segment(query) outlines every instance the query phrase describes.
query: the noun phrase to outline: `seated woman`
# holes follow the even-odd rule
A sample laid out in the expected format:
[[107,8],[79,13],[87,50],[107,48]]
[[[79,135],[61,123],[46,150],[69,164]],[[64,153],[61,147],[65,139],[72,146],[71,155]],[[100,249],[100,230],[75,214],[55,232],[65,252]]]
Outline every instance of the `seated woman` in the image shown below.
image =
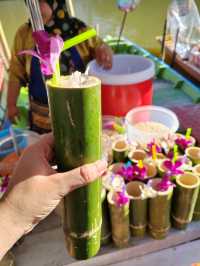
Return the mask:
[[[12,58],[10,64],[10,72],[7,104],[8,118],[13,121],[15,120],[19,113],[16,105],[21,86],[28,86],[29,90],[30,108],[30,129],[42,134],[47,132],[51,129],[49,116],[47,95],[44,82],[41,73],[39,60],[37,58],[27,55],[19,56],[18,52],[35,48],[35,44],[32,37],[32,31],[30,21],[21,26],[17,32],[15,37],[13,50],[12,51]],[[73,71],[78,70],[84,72],[88,62],[94,58],[96,58],[97,62],[105,68],[112,68],[112,50],[97,37],[94,37],[62,53],[60,58],[61,74],[66,75],[71,74]],[[88,28],[85,23],[74,17],[70,17],[67,11],[65,0],[41,0],[39,1],[41,13],[45,27],[45,30],[50,34],[58,34],[62,37],[64,41],[73,37],[87,30]]]

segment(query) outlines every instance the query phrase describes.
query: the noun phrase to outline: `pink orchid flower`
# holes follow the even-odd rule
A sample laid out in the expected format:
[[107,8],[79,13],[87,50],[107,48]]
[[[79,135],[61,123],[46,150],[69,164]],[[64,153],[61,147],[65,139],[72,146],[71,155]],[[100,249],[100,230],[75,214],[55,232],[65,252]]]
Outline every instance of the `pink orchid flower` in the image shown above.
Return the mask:
[[181,150],[184,150],[189,147],[192,143],[193,142],[189,139],[188,141],[185,137],[178,137],[175,141],[178,146],[179,146]]
[[159,184],[158,182],[157,189],[160,191],[166,191],[171,187],[175,187],[175,184],[170,181],[170,176],[167,174],[166,173],[163,177],[161,182]]
[[58,36],[52,36],[50,37],[48,33],[44,31],[35,31],[37,32],[33,32],[33,37],[36,43],[37,47],[37,52],[34,50],[26,50],[19,53],[19,55],[28,54],[36,57],[40,59],[42,73],[46,76],[52,75],[54,72],[56,67],[56,63],[58,62],[64,43],[61,37],[57,35]]
[[152,155],[152,149],[155,144],[156,147],[156,152],[158,153],[162,153],[162,148],[155,143],[155,141],[153,141],[147,144],[147,146],[148,150],[150,155]]
[[143,166],[141,169],[138,165],[134,165],[133,168],[133,181],[134,179],[144,181],[147,176],[147,171],[146,167]]
[[119,170],[117,174],[118,174],[125,178],[125,180],[130,181],[133,179],[133,167],[131,163],[132,162],[127,162],[129,163],[124,164]]
[[129,198],[126,192],[126,189],[125,186],[121,192],[116,192],[115,197],[115,201],[118,207],[121,207],[125,205],[129,202]]
[[178,159],[175,163],[170,160],[166,160],[165,162],[164,160],[164,166],[167,170],[167,174],[170,176],[174,176],[176,175],[183,174],[183,172],[184,171],[180,170],[180,168],[183,164],[183,162],[179,160]]

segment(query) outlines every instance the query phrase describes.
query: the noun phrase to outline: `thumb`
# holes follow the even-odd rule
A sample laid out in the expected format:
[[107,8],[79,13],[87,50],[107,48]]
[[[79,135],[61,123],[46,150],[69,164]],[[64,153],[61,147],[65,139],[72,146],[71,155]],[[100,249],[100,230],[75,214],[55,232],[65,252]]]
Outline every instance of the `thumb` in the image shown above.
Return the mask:
[[59,191],[62,196],[66,195],[67,194],[73,190],[88,184],[95,180],[103,175],[103,174],[107,169],[107,162],[102,160],[99,160],[94,163],[85,165],[70,171],[62,173],[59,173],[52,175],[52,177],[59,187]]

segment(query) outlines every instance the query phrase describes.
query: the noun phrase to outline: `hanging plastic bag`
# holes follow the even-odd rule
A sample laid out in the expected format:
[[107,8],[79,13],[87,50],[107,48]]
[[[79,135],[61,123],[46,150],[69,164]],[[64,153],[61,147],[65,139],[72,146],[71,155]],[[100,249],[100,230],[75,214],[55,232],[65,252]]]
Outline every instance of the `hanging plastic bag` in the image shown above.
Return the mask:
[[200,41],[200,17],[198,9],[196,4],[194,0],[173,0],[169,7],[168,12],[167,18],[168,24],[168,31],[174,43],[178,32],[177,53],[183,58],[188,58],[189,52],[193,46],[197,45]]

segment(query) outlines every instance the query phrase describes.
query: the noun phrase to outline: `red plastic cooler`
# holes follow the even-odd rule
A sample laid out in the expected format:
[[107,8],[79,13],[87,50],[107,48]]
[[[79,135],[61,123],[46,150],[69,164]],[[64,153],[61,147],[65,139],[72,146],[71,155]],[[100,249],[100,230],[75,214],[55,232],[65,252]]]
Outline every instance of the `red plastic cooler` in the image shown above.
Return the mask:
[[114,55],[113,60],[113,66],[111,70],[105,70],[101,67],[94,61],[90,62],[89,67],[89,74],[97,77],[101,79],[102,83],[102,111],[103,115],[124,116],[128,111],[137,106],[150,105],[152,104],[153,86],[153,78],[155,74],[155,68],[154,63],[150,60],[141,56],[132,55],[124,54],[119,55]]

